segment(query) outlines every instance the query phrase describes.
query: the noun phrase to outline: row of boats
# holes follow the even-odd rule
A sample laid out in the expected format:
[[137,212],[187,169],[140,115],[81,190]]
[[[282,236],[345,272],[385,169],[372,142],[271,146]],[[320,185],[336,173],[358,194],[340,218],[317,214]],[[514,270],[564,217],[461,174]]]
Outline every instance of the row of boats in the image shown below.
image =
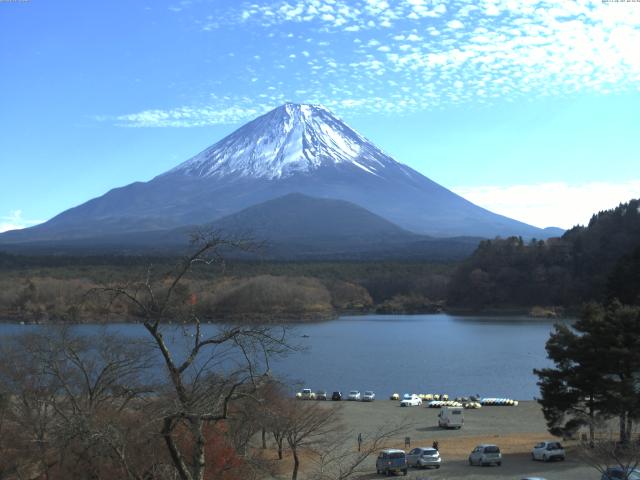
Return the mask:
[[517,406],[519,401],[508,398],[481,398],[480,403],[484,406]]
[[[483,406],[517,406],[519,401],[508,398],[502,398],[486,397],[482,398],[477,396],[463,397],[457,397],[450,401],[448,394],[415,394],[422,400],[427,403],[428,408],[457,407],[462,407],[466,409],[477,409]],[[393,393],[390,398],[392,400],[399,400],[401,396],[397,393]]]

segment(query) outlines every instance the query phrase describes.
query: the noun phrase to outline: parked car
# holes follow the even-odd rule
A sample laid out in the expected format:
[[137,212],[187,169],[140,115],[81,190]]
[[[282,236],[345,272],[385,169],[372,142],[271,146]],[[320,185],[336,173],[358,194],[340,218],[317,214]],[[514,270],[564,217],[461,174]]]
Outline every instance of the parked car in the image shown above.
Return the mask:
[[434,448],[428,447],[418,447],[410,451],[407,455],[407,465],[418,468],[435,467],[437,470],[441,465],[441,458],[439,452]]
[[348,400],[354,401],[358,401],[361,400],[361,396],[360,392],[356,390],[351,390],[353,391],[350,391],[348,396]]
[[341,392],[339,391],[333,391],[331,399],[334,401],[341,401],[343,396]]
[[417,406],[422,405],[422,401],[417,394],[404,394],[402,401],[400,402],[400,406],[402,407],[413,406]]
[[469,465],[489,465],[494,464],[500,467],[502,458],[500,450],[498,446],[490,444],[481,444],[474,449],[469,456]]
[[372,391],[365,391],[362,397],[362,401],[374,401],[375,399],[375,393]]
[[319,390],[315,392],[315,399],[318,400],[327,400],[327,392],[323,390]]
[[636,469],[625,468],[619,467],[610,467],[602,474],[601,480],[640,480],[640,470]]
[[376,461],[376,470],[378,474],[386,474],[387,476],[393,473],[398,473],[402,472],[403,475],[407,475],[408,469],[407,461],[405,452],[403,450],[393,449],[385,449],[380,452]]
[[302,389],[300,398],[303,400],[310,400],[315,399],[315,395],[312,391],[311,389],[305,388],[306,389]]
[[538,443],[534,446],[531,454],[533,460],[541,460],[546,462],[553,460],[565,460],[565,450],[559,442],[555,441],[545,441]]
[[441,428],[455,428],[459,429],[463,427],[464,421],[463,407],[448,407],[446,406],[441,408],[438,417],[438,426]]

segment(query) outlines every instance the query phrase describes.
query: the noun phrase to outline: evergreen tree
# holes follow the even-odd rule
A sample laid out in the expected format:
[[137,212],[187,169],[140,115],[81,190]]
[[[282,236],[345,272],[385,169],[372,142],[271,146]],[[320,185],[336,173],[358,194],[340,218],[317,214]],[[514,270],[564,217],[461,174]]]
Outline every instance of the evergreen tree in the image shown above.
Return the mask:
[[623,256],[618,262],[609,277],[607,287],[609,299],[617,299],[626,304],[640,305],[640,246],[629,255]]
[[580,426],[589,426],[590,440],[593,441],[595,424],[598,420],[617,416],[620,421],[620,442],[628,442],[634,421],[640,415],[640,402],[638,398],[640,375],[640,308],[624,306],[615,301],[606,308],[593,304],[588,306],[581,318],[571,328],[565,325],[557,325],[546,345],[548,356],[555,364],[554,368],[534,370],[539,379],[541,394],[540,403],[550,431],[554,434],[573,434]]

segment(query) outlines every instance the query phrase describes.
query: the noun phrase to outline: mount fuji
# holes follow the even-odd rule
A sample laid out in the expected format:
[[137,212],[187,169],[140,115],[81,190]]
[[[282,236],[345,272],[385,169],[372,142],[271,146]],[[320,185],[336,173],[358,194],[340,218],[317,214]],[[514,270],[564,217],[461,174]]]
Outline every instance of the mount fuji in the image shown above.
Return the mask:
[[436,237],[470,236],[483,237],[518,235],[528,238],[545,238],[558,232],[545,230],[493,213],[464,199],[389,156],[322,106],[288,103],[260,116],[185,162],[147,182],[138,182],[112,190],[102,196],[63,212],[45,223],[22,230],[11,231],[0,235],[0,244],[89,240],[107,236],[169,230],[186,226],[209,223],[267,201],[297,193],[316,198],[347,201],[361,207],[409,232]]

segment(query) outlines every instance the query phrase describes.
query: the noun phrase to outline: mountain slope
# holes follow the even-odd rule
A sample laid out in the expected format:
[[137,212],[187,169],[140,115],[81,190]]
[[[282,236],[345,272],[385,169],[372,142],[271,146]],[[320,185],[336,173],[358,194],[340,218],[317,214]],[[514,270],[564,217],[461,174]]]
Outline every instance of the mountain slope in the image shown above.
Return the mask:
[[139,182],[117,189],[64,212],[41,225],[0,235],[0,243],[77,239],[145,230],[158,230],[210,222],[254,205],[295,192],[315,197],[345,200],[356,204],[406,229],[417,233],[443,237],[468,235],[488,237],[514,235],[542,238],[550,236],[543,230],[493,213],[471,203],[410,168],[394,160],[322,107],[309,105],[285,104],[252,121],[192,158],[148,182]]
[[357,205],[341,200],[315,198],[296,193],[292,193],[245,209],[239,212],[213,222],[212,227],[216,230],[227,232],[247,232],[255,238],[281,242],[285,241],[302,240],[316,243],[330,240],[347,243],[355,240],[361,243],[373,243],[405,241],[416,241],[424,237],[405,230]]
[[244,258],[279,259],[392,259],[459,260],[471,254],[481,239],[472,237],[437,239],[416,234],[402,229],[388,221],[352,203],[340,200],[312,198],[301,194],[290,194],[245,209],[205,225],[184,226],[174,229],[130,232],[100,235],[95,237],[14,244],[2,247],[13,252],[68,253],[96,254],[101,252],[142,254],[174,254],[186,250],[193,232],[220,232],[222,236],[246,240],[255,240],[259,248],[249,254],[230,250],[224,256],[240,256]]
[[352,165],[371,175],[383,175],[385,168],[399,165],[380,150],[334,116],[322,106],[286,104],[281,107],[247,124],[211,147],[166,173],[165,175],[179,174],[194,177],[223,177],[234,176],[273,179],[287,178],[297,174],[309,173],[320,168],[335,165]]

